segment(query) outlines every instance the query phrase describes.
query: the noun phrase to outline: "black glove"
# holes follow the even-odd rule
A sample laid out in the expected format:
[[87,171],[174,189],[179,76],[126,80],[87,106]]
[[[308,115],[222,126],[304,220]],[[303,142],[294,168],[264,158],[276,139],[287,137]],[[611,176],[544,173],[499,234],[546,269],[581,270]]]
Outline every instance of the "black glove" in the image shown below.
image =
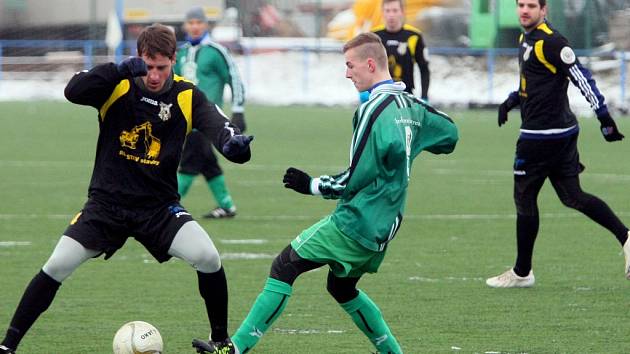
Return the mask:
[[600,128],[603,135],[606,141],[609,142],[619,141],[624,139],[624,135],[619,132],[615,122],[608,112],[598,118],[601,124]]
[[300,193],[310,195],[312,194],[310,188],[311,178],[309,175],[302,171],[292,167],[287,169],[287,170],[283,178],[284,187],[287,188],[292,189]]
[[519,100],[511,95],[499,106],[498,113],[498,123],[499,127],[506,123],[508,119],[508,112],[515,107],[519,105]]
[[254,138],[254,136],[247,136],[238,134],[240,135],[234,135],[223,145],[222,150],[225,156],[237,156],[246,152],[249,148],[249,144]]
[[244,113],[242,112],[236,112],[232,114],[231,122],[242,132],[245,132],[246,128],[246,124],[245,122]]
[[120,75],[124,77],[130,77],[145,76],[147,73],[147,68],[146,64],[142,58],[138,57],[128,57],[121,62],[117,65],[117,69]]

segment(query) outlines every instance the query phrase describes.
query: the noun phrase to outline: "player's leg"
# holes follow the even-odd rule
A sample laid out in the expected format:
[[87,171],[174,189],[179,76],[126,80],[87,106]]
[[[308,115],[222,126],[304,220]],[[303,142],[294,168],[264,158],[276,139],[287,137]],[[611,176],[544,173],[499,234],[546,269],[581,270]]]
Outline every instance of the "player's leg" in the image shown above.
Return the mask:
[[544,141],[519,140],[514,165],[514,198],[517,214],[516,228],[517,256],[514,267],[499,275],[486,280],[487,285],[493,287],[529,287],[534,285],[535,279],[532,271],[532,259],[534,246],[539,229],[539,213],[537,203],[537,198],[540,191],[548,174],[547,162],[545,158],[546,152],[550,147],[546,145]]
[[228,291],[226,278],[217,249],[204,229],[195,221],[188,221],[179,228],[168,250],[169,255],[182,259],[191,265],[197,272],[199,292],[204,300],[211,328],[211,337],[213,341],[222,341],[228,338],[227,326],[228,322]]
[[384,353],[402,353],[400,346],[386,323],[378,306],[362,291],[357,289],[356,285],[360,278],[356,277],[343,278],[335,276],[331,270],[328,274],[327,286],[327,290],[340,305],[349,315],[357,326],[369,339],[379,352]]
[[323,266],[324,264],[304,259],[297,254],[290,244],[275,258],[272,264],[270,274],[261,293],[258,296],[249,313],[241,325],[232,338],[234,344],[240,353],[246,352],[252,349],[276,319],[280,316],[287,304],[292,292],[292,286],[297,277],[303,273]]
[[60,239],[50,257],[39,272],[30,282],[23,295],[11,321],[10,326],[1,344],[5,347],[15,351],[23,337],[41,314],[49,308],[61,284],[73,271],[90,258],[97,256],[101,252],[87,249],[74,239],[64,235]]
[[578,210],[608,230],[613,234],[624,249],[626,260],[624,271],[626,278],[630,279],[630,243],[628,243],[629,230],[604,201],[595,196],[585,192],[581,188],[578,175],[568,177],[554,177],[550,178],[557,195],[565,206]]
[[177,174],[178,188],[178,192],[182,198],[187,194],[195,178],[200,172],[203,165],[203,153],[201,152],[201,147],[203,144],[203,138],[202,134],[196,131],[192,131],[187,138],[182,153],[179,169]]
[[236,208],[233,201],[226,184],[225,177],[210,143],[208,143],[207,148],[206,161],[202,170],[201,171],[205,178],[207,185],[213,196],[218,206],[218,207],[205,214],[203,218],[227,218],[234,217],[236,213]]
[[578,210],[611,232],[623,246],[628,238],[628,229],[605,202],[595,196],[585,192],[581,188],[578,175],[569,177],[551,177],[550,179],[555,190],[559,198],[565,206]]

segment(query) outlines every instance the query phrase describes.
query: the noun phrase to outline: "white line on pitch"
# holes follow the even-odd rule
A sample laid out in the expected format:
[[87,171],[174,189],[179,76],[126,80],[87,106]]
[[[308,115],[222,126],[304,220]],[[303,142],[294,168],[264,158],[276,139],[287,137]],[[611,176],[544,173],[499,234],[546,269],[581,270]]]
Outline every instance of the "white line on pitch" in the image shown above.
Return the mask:
[[24,246],[29,246],[33,243],[29,241],[0,241],[0,247],[5,247]]

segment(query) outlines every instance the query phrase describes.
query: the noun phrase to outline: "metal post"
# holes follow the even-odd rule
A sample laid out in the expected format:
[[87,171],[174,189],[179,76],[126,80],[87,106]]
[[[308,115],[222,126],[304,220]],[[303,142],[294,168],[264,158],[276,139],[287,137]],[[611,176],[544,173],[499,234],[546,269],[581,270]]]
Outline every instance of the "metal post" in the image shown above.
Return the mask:
[[122,34],[123,32],[123,39],[116,49],[115,54],[115,60],[116,62],[120,62],[123,54],[123,50],[125,45],[124,36],[124,0],[116,0],[116,13],[120,23]]
[[622,50],[620,53],[620,106],[624,108],[626,108],[626,79],[627,75],[626,60],[626,52]]
[[488,98],[487,96],[488,102],[486,103],[493,103],[494,97],[493,90],[493,83],[495,67],[495,48],[489,48],[487,54],[487,60],[488,82]]
[[87,70],[91,69],[93,66],[93,40],[88,40],[84,42],[84,69]]
[[2,49],[2,43],[0,40],[0,82],[2,81],[3,77],[2,61],[3,57]]
[[308,96],[309,85],[308,83],[309,73],[308,75],[309,63],[309,52],[307,46],[303,47],[303,70],[302,81],[303,95]]

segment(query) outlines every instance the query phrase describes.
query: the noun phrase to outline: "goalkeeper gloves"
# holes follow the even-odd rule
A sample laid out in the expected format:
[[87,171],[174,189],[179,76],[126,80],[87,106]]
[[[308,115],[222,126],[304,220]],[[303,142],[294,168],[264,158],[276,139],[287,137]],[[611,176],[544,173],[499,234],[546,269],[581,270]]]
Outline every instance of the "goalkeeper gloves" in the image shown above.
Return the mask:
[[601,125],[600,128],[603,135],[606,141],[609,142],[619,141],[624,139],[624,135],[619,132],[615,122],[607,111],[600,116],[598,116],[598,121],[599,119]]
[[223,145],[222,150],[225,156],[237,156],[247,152],[250,143],[254,138],[254,136],[247,136],[238,134],[240,135],[235,135],[231,136],[229,140]]
[[147,75],[147,68],[146,64],[142,58],[138,57],[128,57],[118,64],[117,67],[118,73],[123,77],[134,77],[143,76]]
[[311,184],[311,178],[309,175],[302,171],[292,167],[287,169],[287,170],[283,178],[284,187],[287,188],[292,189],[302,194],[311,195],[310,182]]
[[518,97],[514,94],[510,94],[508,98],[499,106],[498,113],[498,123],[499,127],[506,123],[508,119],[508,112],[512,109],[520,104]]
[[231,122],[242,132],[245,132],[246,128],[246,124],[245,122],[244,113],[242,112],[236,112],[232,114]]

